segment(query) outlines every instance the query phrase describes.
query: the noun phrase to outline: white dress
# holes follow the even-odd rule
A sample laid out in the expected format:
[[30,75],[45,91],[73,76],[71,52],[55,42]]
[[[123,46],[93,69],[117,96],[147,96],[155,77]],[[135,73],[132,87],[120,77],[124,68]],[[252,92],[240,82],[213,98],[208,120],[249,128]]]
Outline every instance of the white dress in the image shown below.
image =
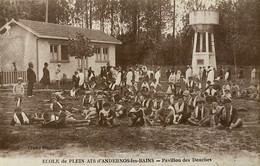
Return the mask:
[[188,81],[188,79],[191,75],[191,68],[188,68],[186,71],[186,76],[185,80]]
[[161,76],[160,71],[157,71],[155,74],[156,84],[160,83],[159,82],[159,80]]
[[128,71],[127,75],[126,76],[126,85],[132,86],[132,81],[131,83],[133,76],[133,72],[132,71]]
[[61,80],[61,71],[60,67],[57,66],[56,69],[55,74],[55,78],[57,81]]
[[214,80],[214,70],[211,69],[208,74],[207,79],[208,82],[209,80],[212,84]]
[[135,82],[139,82],[140,75],[139,70],[135,70]]
[[121,81],[121,77],[122,73],[120,72],[118,72],[116,78],[115,85],[120,85]]
[[176,82],[176,75],[177,74],[173,73],[169,76],[169,82],[171,82],[175,84]]
[[84,83],[84,74],[83,73],[79,73],[78,75],[79,77],[79,86],[83,85]]
[[225,80],[227,80],[229,76],[229,72],[226,72],[225,75]]
[[176,81],[179,82],[181,78],[181,71],[179,70],[178,69],[176,77]]

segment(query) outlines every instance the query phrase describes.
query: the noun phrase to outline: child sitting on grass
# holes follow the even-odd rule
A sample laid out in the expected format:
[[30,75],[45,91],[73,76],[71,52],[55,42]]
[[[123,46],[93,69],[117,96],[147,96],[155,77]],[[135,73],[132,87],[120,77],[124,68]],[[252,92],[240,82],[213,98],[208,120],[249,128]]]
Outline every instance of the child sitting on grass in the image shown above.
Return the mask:
[[175,111],[173,107],[171,105],[169,100],[164,100],[164,104],[163,108],[161,108],[158,112],[158,117],[160,120],[161,124],[165,127],[172,122]]
[[143,126],[144,124],[144,111],[141,107],[141,104],[139,102],[135,102],[133,105],[133,109],[132,107],[130,111],[129,111],[128,115],[130,119],[131,123],[129,126],[131,127],[132,126]]
[[31,119],[31,123],[42,123],[44,120],[44,113],[43,108],[37,108],[36,112],[32,114]]
[[29,120],[26,114],[22,111],[20,107],[16,107],[14,111],[13,118],[11,122],[11,125],[16,126],[20,126],[25,124],[27,125],[29,124]]
[[[65,126],[66,115],[64,107],[57,116],[52,114],[48,111],[49,112],[44,113],[44,120],[42,124],[42,127],[47,128],[60,128]],[[55,118],[52,117],[55,116]]]
[[79,95],[78,97],[78,91],[80,90],[75,88],[77,87],[73,87],[70,91],[70,97],[73,101],[74,100],[78,99]]
[[225,108],[220,111],[222,112],[217,113],[216,116],[218,129],[227,129],[231,130],[235,128],[239,128],[243,126],[243,124],[242,119],[238,117],[238,113],[236,109],[232,106],[232,102],[230,98],[229,100],[228,98],[224,100]]
[[13,94],[15,95],[14,100],[17,102],[16,106],[19,107],[21,106],[22,98],[24,94],[24,86],[22,84],[23,80],[22,77],[19,77],[17,81],[17,84],[14,85],[13,90]]
[[94,97],[92,96],[90,91],[85,91],[85,97],[84,95],[82,105],[84,108],[85,104],[86,103],[90,103],[92,106],[94,103]]
[[237,81],[233,80],[231,86],[231,92],[232,98],[236,98],[240,97],[240,88],[236,82]]
[[89,103],[85,103],[84,109],[82,115],[82,117],[83,115],[85,120],[89,120],[90,123],[91,119],[96,118],[98,116],[97,112],[95,108],[91,107],[91,104]]
[[115,113],[117,118],[121,118],[125,116],[126,114],[126,109],[120,102],[116,102],[115,105]]
[[102,126],[114,127],[114,121],[115,115],[113,111],[111,110],[110,105],[109,103],[104,103],[103,108],[99,113],[99,124]]

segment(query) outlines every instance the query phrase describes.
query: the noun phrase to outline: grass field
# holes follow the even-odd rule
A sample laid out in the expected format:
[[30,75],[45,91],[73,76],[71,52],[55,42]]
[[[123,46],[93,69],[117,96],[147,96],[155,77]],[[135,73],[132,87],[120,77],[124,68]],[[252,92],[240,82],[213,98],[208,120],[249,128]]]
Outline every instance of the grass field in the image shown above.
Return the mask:
[[[10,90],[1,90],[0,95],[0,157],[54,157],[77,157],[81,156],[90,157],[150,157],[169,156],[173,157],[180,156],[208,156],[222,158],[226,158],[230,157],[233,159],[241,157],[248,158],[254,164],[259,163],[260,147],[259,102],[250,100],[240,99],[233,100],[234,107],[242,107],[246,108],[247,112],[239,112],[239,116],[243,119],[244,123],[243,128],[231,131],[223,130],[218,130],[206,127],[204,128],[185,125],[171,126],[164,127],[160,126],[146,127],[127,127],[127,118],[123,119],[120,126],[113,128],[109,128],[97,126],[70,126],[59,129],[47,129],[43,128],[38,124],[27,126],[14,127],[9,125],[12,117],[15,104]],[[51,96],[51,92],[43,91],[37,91],[36,96],[31,98],[24,97],[22,109],[28,114],[32,113],[29,109],[35,109],[41,106],[45,108],[49,107],[48,103],[44,103],[43,100],[47,99]],[[72,104],[77,107],[82,100],[79,100]],[[81,117],[78,113],[76,116]]]

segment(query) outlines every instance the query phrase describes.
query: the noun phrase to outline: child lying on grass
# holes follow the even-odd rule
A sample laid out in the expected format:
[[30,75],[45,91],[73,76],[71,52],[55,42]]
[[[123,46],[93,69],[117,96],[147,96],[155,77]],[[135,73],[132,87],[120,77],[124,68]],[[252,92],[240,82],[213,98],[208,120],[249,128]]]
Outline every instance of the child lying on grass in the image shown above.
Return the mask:
[[22,111],[20,107],[16,107],[14,111],[13,118],[11,122],[11,125],[16,126],[20,126],[25,124],[26,125],[30,124],[29,123],[29,120],[26,114]]

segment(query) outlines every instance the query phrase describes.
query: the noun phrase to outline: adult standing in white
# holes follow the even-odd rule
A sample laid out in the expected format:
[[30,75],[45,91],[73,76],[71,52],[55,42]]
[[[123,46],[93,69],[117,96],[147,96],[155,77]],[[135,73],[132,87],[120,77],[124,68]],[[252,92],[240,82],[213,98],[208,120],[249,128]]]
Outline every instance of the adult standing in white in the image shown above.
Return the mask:
[[139,68],[137,67],[134,73],[135,73],[135,82],[139,83],[137,82],[139,82],[140,74]]
[[188,80],[191,75],[191,68],[188,64],[187,69],[185,75],[185,82],[187,83]]
[[79,69],[79,75],[78,73],[79,81],[79,87],[82,87],[84,83],[84,75],[82,69]]
[[251,84],[254,84],[255,82],[256,74],[256,70],[254,66],[251,72]]
[[209,68],[207,77],[207,81],[210,81],[212,84],[214,80],[214,72],[213,68]]
[[61,65],[62,64],[58,63],[56,68],[55,75],[56,82],[58,86],[59,87],[60,87],[61,73]]
[[156,83],[158,86],[159,82],[161,75],[160,67],[158,67],[156,71],[154,76],[156,80]]
[[180,67],[177,71],[176,78],[176,82],[180,82],[181,76],[181,72]]
[[117,75],[116,74],[116,78],[115,85],[119,86],[121,82],[122,73],[119,68]]
[[133,72],[131,67],[130,67],[126,75],[126,85],[131,86],[132,86]]

